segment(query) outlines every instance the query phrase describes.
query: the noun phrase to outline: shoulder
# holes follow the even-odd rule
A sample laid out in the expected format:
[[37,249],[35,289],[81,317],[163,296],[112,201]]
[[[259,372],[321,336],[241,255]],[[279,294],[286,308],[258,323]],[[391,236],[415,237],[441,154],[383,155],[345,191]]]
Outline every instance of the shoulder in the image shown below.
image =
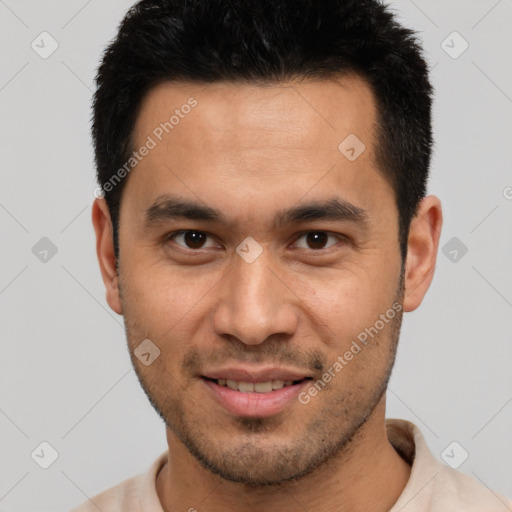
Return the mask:
[[447,504],[453,503],[467,511],[505,512],[512,510],[512,500],[494,491],[470,476],[440,464],[441,470],[438,476],[435,488],[439,490],[439,497],[446,501]]
[[98,510],[105,512],[140,512],[139,499],[140,492],[144,481],[145,475],[142,474],[129,478],[114,486],[90,498],[81,505],[70,512],[98,512]]
[[160,455],[151,465],[147,472],[129,478],[90,498],[71,512],[98,512],[98,510],[105,512],[162,512],[162,510],[156,489],[156,478],[167,458],[167,451]]
[[512,510],[512,500],[497,493],[475,479],[442,463],[435,458],[429,449],[419,428],[412,423],[404,420],[388,419],[386,424],[389,441],[400,455],[411,465],[411,474],[408,482],[397,502],[390,512],[445,512],[449,510],[463,510],[467,512],[506,512]]

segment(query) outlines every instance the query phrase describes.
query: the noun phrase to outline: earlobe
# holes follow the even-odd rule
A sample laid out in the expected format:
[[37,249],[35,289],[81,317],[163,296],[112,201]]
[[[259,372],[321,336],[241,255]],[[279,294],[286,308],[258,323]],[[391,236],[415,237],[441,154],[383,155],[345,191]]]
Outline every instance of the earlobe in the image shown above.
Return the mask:
[[406,262],[405,279],[404,311],[408,312],[413,311],[420,305],[432,281],[436,262],[442,223],[442,209],[440,200],[435,196],[426,196],[420,203],[417,214],[411,221],[408,239],[408,250]]
[[112,310],[121,315],[122,311],[119,289],[119,281],[116,266],[116,262],[112,232],[112,223],[109,210],[106,202],[104,198],[99,198],[94,201],[92,208],[92,221],[96,236],[96,250],[101,273],[106,290],[106,298],[108,303]]

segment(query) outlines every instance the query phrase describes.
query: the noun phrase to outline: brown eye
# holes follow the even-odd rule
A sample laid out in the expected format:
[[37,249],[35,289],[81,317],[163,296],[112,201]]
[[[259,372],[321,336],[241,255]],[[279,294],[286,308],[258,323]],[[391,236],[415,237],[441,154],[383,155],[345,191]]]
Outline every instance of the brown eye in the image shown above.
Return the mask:
[[[180,231],[173,234],[167,239],[172,240],[182,247],[189,249],[198,249],[205,248],[204,246],[209,237],[206,233],[200,231],[190,230]],[[176,240],[181,240],[182,242],[181,244]]]
[[328,238],[327,234],[323,232],[311,232],[313,233],[308,233],[306,238],[308,246],[313,249],[320,249],[324,248]]
[[[319,250],[328,248],[335,244],[342,237],[337,237],[324,231],[310,231],[300,236],[298,240],[305,239],[305,244],[298,243],[298,247],[306,249]],[[330,243],[330,245],[326,245],[328,242],[329,238],[333,239],[335,243]]]

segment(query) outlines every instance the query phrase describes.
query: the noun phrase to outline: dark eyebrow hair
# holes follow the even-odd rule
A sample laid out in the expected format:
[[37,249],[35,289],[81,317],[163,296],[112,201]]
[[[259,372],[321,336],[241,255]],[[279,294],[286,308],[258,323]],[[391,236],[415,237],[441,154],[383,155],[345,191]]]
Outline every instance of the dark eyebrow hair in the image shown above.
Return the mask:
[[[369,216],[367,211],[349,202],[338,197],[334,197],[326,201],[315,201],[288,209],[279,211],[274,218],[273,230],[288,224],[317,220],[346,221],[352,222],[364,227],[368,224]],[[146,210],[144,215],[146,225],[149,226],[158,222],[168,220],[182,219],[206,221],[227,225],[228,221],[224,214],[220,211],[197,202],[191,201],[172,194],[167,194],[158,197],[153,204]]]
[[315,220],[348,221],[366,227],[369,220],[369,215],[367,211],[347,201],[337,197],[334,197],[326,201],[315,201],[283,211],[277,213],[274,221],[273,228],[275,229],[287,224],[305,222]]
[[227,224],[227,220],[221,212],[210,207],[185,199],[173,194],[165,194],[157,198],[151,207],[145,211],[145,221],[148,226],[157,222],[167,220],[172,220],[178,218],[193,220],[212,221],[222,224]]

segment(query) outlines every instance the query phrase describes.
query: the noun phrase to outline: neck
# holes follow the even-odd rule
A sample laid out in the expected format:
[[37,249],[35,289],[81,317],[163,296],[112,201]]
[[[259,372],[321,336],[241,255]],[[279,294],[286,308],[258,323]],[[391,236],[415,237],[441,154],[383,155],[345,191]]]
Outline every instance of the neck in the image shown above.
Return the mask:
[[165,512],[175,512],[179,510],[214,510],[218,512],[272,512],[297,509],[327,512],[353,512],[371,509],[375,512],[387,512],[399,498],[410,476],[410,467],[397,453],[387,439],[385,423],[385,395],[366,422],[342,451],[311,473],[301,479],[274,486],[251,488],[243,484],[227,481],[205,469],[184,447],[171,430],[167,428],[167,437],[170,455],[167,462],[158,475],[156,485],[158,496]]

